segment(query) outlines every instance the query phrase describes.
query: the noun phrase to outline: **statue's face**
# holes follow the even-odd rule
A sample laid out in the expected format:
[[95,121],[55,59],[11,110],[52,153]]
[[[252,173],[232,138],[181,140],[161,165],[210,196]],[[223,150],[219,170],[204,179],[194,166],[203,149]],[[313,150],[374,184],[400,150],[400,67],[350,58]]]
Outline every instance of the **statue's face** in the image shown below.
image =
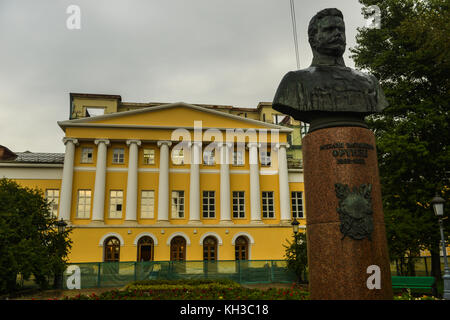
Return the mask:
[[342,56],[345,51],[346,43],[345,30],[345,26],[344,21],[340,17],[334,16],[328,16],[319,20],[317,31],[314,41],[315,43],[314,48],[320,53],[324,54],[338,57]]

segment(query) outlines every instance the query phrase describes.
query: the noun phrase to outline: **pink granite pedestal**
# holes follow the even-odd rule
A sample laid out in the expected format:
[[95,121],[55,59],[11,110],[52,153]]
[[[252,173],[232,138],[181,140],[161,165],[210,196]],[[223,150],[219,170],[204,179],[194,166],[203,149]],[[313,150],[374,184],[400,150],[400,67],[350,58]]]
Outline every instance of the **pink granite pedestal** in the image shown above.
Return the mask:
[[[360,127],[336,127],[317,130],[307,134],[303,139],[305,191],[308,250],[309,280],[311,299],[392,299],[393,295],[385,229],[374,135],[370,130]],[[337,210],[341,204],[336,192],[336,184],[347,185],[350,190],[366,185],[370,185],[371,215],[373,230],[367,237],[356,239],[341,231],[342,221]],[[380,281],[375,281],[378,274]],[[378,268],[379,272],[373,271]]]

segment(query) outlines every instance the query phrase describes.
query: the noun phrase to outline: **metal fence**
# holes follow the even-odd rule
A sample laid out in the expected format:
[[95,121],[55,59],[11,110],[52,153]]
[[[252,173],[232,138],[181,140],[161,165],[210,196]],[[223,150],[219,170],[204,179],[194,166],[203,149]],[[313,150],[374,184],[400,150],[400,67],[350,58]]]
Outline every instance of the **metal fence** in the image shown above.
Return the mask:
[[138,262],[114,262],[84,263],[70,264],[64,274],[62,283],[63,289],[106,287],[118,287],[123,286],[133,281],[154,279],[163,280],[188,279],[229,279],[242,284],[263,283],[293,283],[296,279],[295,274],[286,268],[286,261],[282,260],[257,260],[245,261],[233,260],[231,261],[160,261]]

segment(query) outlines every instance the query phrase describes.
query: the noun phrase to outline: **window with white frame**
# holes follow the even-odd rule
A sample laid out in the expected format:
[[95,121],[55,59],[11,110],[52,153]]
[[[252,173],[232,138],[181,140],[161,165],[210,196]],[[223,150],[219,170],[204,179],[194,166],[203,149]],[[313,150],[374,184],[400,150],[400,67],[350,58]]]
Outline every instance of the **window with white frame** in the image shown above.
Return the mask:
[[81,163],[93,163],[93,148],[89,147],[83,147],[81,151]]
[[184,218],[184,191],[172,191],[172,218]]
[[214,161],[215,154],[214,149],[212,150],[204,151],[203,155],[204,165],[209,165],[211,166],[215,164],[215,159]]
[[244,155],[244,150],[235,149],[233,152],[233,166],[239,166],[244,165],[244,159],[245,153]]
[[245,218],[245,192],[243,191],[233,191],[233,218]]
[[274,218],[274,192],[272,191],[263,191],[262,194],[262,204],[263,218]]
[[154,218],[154,191],[152,190],[142,190],[141,193],[141,218],[146,219],[150,219]]
[[183,149],[173,149],[172,152],[172,160],[173,164],[178,165],[183,165],[184,163],[184,154]]
[[50,211],[53,217],[57,217],[59,201],[59,196],[60,194],[59,189],[47,189],[46,192],[46,199],[50,206]]
[[155,150],[153,149],[144,149],[143,152],[143,156],[144,164],[155,164]]
[[271,166],[271,152],[269,151],[262,152],[264,151],[260,152],[261,164],[261,166]]
[[292,214],[294,219],[295,218],[303,218],[303,192],[297,191],[291,192]]
[[202,208],[203,214],[203,218],[215,218],[215,191],[203,191],[203,204]]
[[112,163],[117,164],[123,164],[124,162],[124,156],[125,158],[124,152],[125,154],[124,148],[114,148],[113,151],[113,159]]
[[87,219],[90,217],[91,199],[91,190],[78,190],[77,214],[75,217],[83,219]]
[[123,191],[121,190],[111,190],[110,193],[110,208],[109,217],[114,219],[115,218],[122,218],[123,204]]

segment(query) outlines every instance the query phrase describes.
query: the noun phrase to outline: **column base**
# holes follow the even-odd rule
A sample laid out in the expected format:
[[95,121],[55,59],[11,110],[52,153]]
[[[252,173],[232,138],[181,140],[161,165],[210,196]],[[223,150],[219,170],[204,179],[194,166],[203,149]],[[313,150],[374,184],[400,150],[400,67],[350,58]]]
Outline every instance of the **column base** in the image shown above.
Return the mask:
[[221,225],[232,225],[234,224],[232,220],[222,220],[218,223]]
[[97,226],[101,226],[105,225],[104,222],[105,221],[99,220],[92,220],[90,223],[90,225]]
[[188,225],[202,225],[203,223],[199,220],[190,220],[189,222],[188,220]]
[[125,221],[124,225],[129,226],[137,226],[140,224],[136,221],[138,220],[125,220]]
[[281,220],[280,223],[280,225],[284,225],[283,226],[287,225],[291,225],[291,220]]
[[261,220],[251,220],[250,223],[251,224],[263,225],[265,223]]
[[156,225],[170,225],[170,221],[168,220],[158,220],[156,223]]

